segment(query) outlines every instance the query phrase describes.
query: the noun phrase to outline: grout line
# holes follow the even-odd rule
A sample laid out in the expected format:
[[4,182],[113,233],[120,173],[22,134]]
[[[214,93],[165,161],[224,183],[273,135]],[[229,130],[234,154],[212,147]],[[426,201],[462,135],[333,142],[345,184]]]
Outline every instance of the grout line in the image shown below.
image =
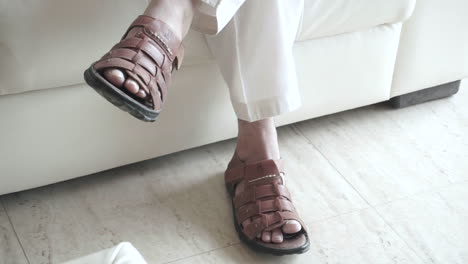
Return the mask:
[[[301,129],[294,124],[293,123],[294,128],[316,149],[339,174],[348,185],[363,199],[378,216],[396,235],[421,261],[424,264],[424,260],[416,251],[394,228],[378,211],[359,191],[355,188],[341,172],[338,168],[336,168],[334,164],[325,156],[323,152],[316,147],[313,143],[304,133]],[[408,197],[412,196],[415,194],[407,196]],[[391,201],[387,203],[390,203],[394,201]]]
[[461,181],[459,182],[453,182],[447,185],[418,192],[389,202],[383,203],[378,204],[373,206],[372,207],[383,221],[387,224],[398,237],[405,242],[405,243],[415,254],[424,263],[424,258],[421,257],[406,241],[387,219],[386,220],[385,216],[378,211],[377,207],[379,207],[393,203],[399,201],[404,200],[421,195],[422,194],[430,194],[435,193],[440,195],[440,191],[442,191],[455,185],[463,184],[468,182],[468,181]]
[[221,247],[212,249],[204,252],[202,252],[188,256],[177,259],[162,263],[163,264],[175,263],[176,262],[187,259],[204,254],[219,250],[227,248],[241,244],[239,243],[241,242],[237,242],[226,246]]
[[448,188],[450,188],[457,185],[464,184],[468,183],[468,180],[463,180],[461,181],[451,182],[445,185],[438,186],[432,187],[418,191],[417,192],[398,197],[395,198],[389,201],[386,201],[378,203],[371,205],[371,207],[375,208],[380,207],[391,204],[395,202],[396,202],[408,199],[419,196],[424,194],[438,192]]
[[[430,190],[426,190],[409,195],[390,201],[378,204],[373,206],[369,203],[363,198],[363,200],[370,206],[368,207],[352,210],[345,212],[332,216],[312,221],[311,223],[319,223],[326,222],[333,219],[345,216],[350,214],[357,213],[367,210],[371,210],[375,212],[380,219],[387,225],[403,243],[419,258],[423,264],[424,260],[408,243],[393,227],[383,216],[375,207],[390,204],[394,202],[406,199],[425,193],[434,192],[438,190],[432,189]],[[215,251],[227,248],[241,244],[241,242],[237,242],[223,247],[216,248],[188,256],[166,262],[161,264],[168,264],[173,263],[201,255]],[[461,182],[456,182],[445,186],[440,187],[439,189],[443,189]],[[341,174],[335,167],[334,169],[341,175]],[[468,181],[461,181],[463,183]],[[310,140],[307,138],[308,142]],[[301,133],[303,137],[304,135]],[[358,191],[358,195],[360,195]],[[319,154],[323,155],[322,153]]]
[[22,244],[14,226],[6,208],[3,201],[3,197],[0,196],[0,203],[4,210],[9,222],[11,227],[18,242],[22,250],[24,256],[28,264],[30,264],[31,263],[28,257]]
[[324,158],[327,162],[341,177],[363,200],[364,201],[370,206],[368,207],[372,207],[372,206],[368,200],[357,190],[341,172],[325,155],[303,132],[300,128],[293,124],[293,128],[301,135],[306,139],[308,143],[312,145],[315,150]]
[[374,207],[372,207],[372,208],[381,219],[397,236],[416,256],[420,259],[422,263],[425,263],[424,258],[420,256],[416,250],[409,244],[409,242],[404,239],[400,234],[380,212]]

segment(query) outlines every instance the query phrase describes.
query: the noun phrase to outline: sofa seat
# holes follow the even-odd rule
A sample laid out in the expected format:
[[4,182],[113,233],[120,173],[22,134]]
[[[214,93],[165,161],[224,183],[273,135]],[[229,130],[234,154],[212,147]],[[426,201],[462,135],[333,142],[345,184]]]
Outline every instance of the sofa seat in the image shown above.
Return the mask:
[[298,35],[298,41],[308,40],[368,29],[380,25],[397,23],[405,20],[410,17],[414,9],[416,0],[355,0],[351,1],[347,0],[305,0],[305,4],[303,20],[300,33]]
[[[130,23],[145,8],[146,0],[106,0],[102,1],[86,0],[76,1],[48,0],[46,1],[10,1],[0,8],[0,31],[2,35],[0,41],[0,95],[4,95],[51,88],[63,87],[83,83],[83,71],[94,61],[105,53],[117,41]],[[411,14],[415,0],[357,0],[353,1],[341,0],[306,0],[302,24],[299,30],[298,40],[306,40],[366,29],[383,24],[401,22]],[[183,42],[187,44],[184,66],[214,62],[203,34],[192,31]]]
[[[229,101],[229,93],[202,35],[191,31],[185,43],[188,47],[184,66],[174,77],[170,98],[163,115],[154,123],[143,123],[106,102],[82,81],[82,72],[91,62],[104,53],[116,42],[133,18],[139,14],[146,4],[144,0],[65,1],[61,0],[41,0],[38,4],[32,1],[4,1],[0,7],[0,94],[15,93],[0,97],[0,118],[3,128],[0,139],[0,194],[10,193],[74,178],[234,137],[237,133],[237,121]],[[377,10],[378,5],[367,4],[374,7],[367,9],[357,4],[355,9],[337,0],[330,0],[344,8],[342,15],[331,12],[332,6],[318,0],[306,0],[302,24],[293,50],[303,105],[299,110],[275,118],[278,126],[388,100],[390,96],[395,62],[400,41],[400,32],[405,13],[400,10],[411,10],[412,1],[408,0],[404,6],[381,2],[387,8]],[[314,12],[323,13],[314,5],[329,7],[327,16],[313,20]],[[355,12],[355,25],[344,19],[351,11]],[[383,18],[363,20],[362,16],[373,13]],[[385,13],[390,7],[394,8],[394,13]],[[350,33],[351,25],[358,30]],[[452,29],[452,25],[447,23],[445,28]],[[446,12],[446,16],[452,16],[454,12]],[[342,27],[330,24],[340,22]],[[337,21],[336,17],[343,17],[343,21]],[[389,17],[396,20],[393,24]],[[454,70],[447,68],[445,72]]]

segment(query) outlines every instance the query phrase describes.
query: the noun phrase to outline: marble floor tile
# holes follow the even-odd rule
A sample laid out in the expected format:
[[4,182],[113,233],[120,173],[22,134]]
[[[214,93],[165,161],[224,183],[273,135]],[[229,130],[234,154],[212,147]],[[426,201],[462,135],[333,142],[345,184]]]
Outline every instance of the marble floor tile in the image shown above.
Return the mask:
[[113,246],[122,241],[129,241],[152,263],[158,263],[228,245],[238,240],[231,228],[225,228],[231,225],[230,209],[220,173],[221,169],[203,149],[196,149],[96,174],[65,182],[5,196],[5,205],[13,221],[19,237],[32,263],[59,263]]
[[[376,105],[316,119],[278,129],[282,156],[286,162],[286,181],[301,214],[311,230],[313,249],[305,255],[273,259],[279,263],[420,263],[420,257],[426,262],[449,263],[468,262],[463,246],[467,244],[466,215],[466,185],[468,178],[468,89],[464,88],[454,97],[394,111],[383,105]],[[130,241],[150,263],[184,262],[188,263],[271,263],[273,258],[253,253],[240,244],[234,229],[229,199],[224,187],[223,172],[235,146],[235,141],[229,140],[68,181],[0,197],[31,264],[59,263],[113,246],[122,241]],[[12,263],[27,263],[4,211],[0,207],[0,255]],[[392,227],[386,224],[369,204],[378,206],[378,211]]]
[[1,202],[1,196],[0,199],[0,264],[24,264],[28,262],[23,252],[11,225],[9,221],[6,213]]
[[456,182],[468,181],[468,122],[468,90],[464,86],[458,94],[452,97],[402,109],[392,109],[384,104],[370,106],[302,122],[295,125],[320,151],[364,198],[372,205],[386,202],[432,188],[438,188]]
[[387,222],[416,252],[419,256],[423,258],[425,263],[437,263],[464,264],[468,263],[468,183],[454,184],[434,192],[427,192],[393,202],[385,205],[377,206],[376,209]]
[[[320,220],[364,208],[369,206],[349,185],[342,177],[316,149],[297,130],[290,126],[278,128],[278,136],[282,158],[284,162],[286,171],[285,180],[295,202],[302,216],[306,222],[311,222]],[[232,156],[232,150],[235,146],[235,141],[227,141],[226,144],[212,144],[210,151],[214,159],[222,162],[222,166],[226,167],[228,162]]]
[[241,244],[234,245],[170,263],[175,264],[214,264],[221,263],[225,264],[248,263],[307,264],[311,263],[320,264],[332,264],[336,263],[345,264],[368,264],[405,263],[412,264],[423,263],[418,257],[384,222],[373,209],[365,209],[360,211],[342,215],[314,223],[310,229],[312,246],[308,253],[298,255],[278,257],[255,253]]
[[[149,263],[163,263],[239,243],[233,224],[230,202],[224,186],[223,172],[236,143],[232,140],[222,142],[103,172],[69,181],[5,196],[5,204],[31,263],[58,263],[110,247],[122,241],[129,241],[138,249]],[[289,127],[280,129],[280,138],[284,156],[289,165],[287,180],[297,204],[306,222],[310,223],[369,206],[362,199],[304,137]]]

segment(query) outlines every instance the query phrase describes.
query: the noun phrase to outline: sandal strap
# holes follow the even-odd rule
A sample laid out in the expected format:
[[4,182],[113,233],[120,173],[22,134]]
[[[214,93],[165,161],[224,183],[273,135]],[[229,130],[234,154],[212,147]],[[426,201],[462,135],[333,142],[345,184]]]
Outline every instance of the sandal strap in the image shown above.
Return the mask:
[[249,219],[255,216],[260,216],[266,213],[277,212],[284,212],[282,211],[294,212],[295,208],[291,201],[286,199],[275,198],[275,199],[260,201],[262,200],[258,200],[254,203],[250,203],[247,205],[243,206],[236,211],[238,221],[241,223],[248,219]]
[[180,50],[183,49],[182,42],[173,32],[171,28],[167,24],[160,20],[149,16],[144,15],[140,15],[130,26],[123,37],[124,39],[130,30],[136,27],[143,27],[143,32],[147,35],[153,40],[161,45],[171,60],[172,62],[177,56],[177,54],[180,54]]
[[[98,72],[110,68],[117,68],[123,70],[138,83],[141,88],[150,96],[149,100],[152,105],[154,110],[161,110],[163,104],[167,96],[167,89],[170,85],[172,69],[179,69],[184,53],[184,48],[179,38],[177,38],[168,25],[157,19],[147,16],[139,16],[130,26],[120,42],[118,43],[98,61],[93,66]],[[129,38],[125,38],[130,30],[137,27],[141,27],[142,31]]]
[[[228,169],[225,174],[226,185],[230,190],[233,197],[233,203],[235,214],[236,224],[242,227],[242,232],[250,239],[254,239],[264,231],[270,231],[285,224],[289,220],[295,220],[299,222],[305,232],[305,225],[298,215],[292,201],[291,196],[287,188],[284,184],[282,176],[284,174],[282,161],[271,159],[245,165]],[[244,180],[246,181],[245,188],[243,191],[234,195],[234,191],[237,184]],[[243,226],[242,223],[248,219],[252,219],[250,224]]]
[[[138,61],[138,65],[139,64],[146,69],[145,70],[149,72],[152,76],[156,75],[157,71],[157,65],[161,65],[163,58],[161,54],[159,61],[153,58],[149,58],[149,57],[143,55],[141,51],[136,51],[131,49],[125,48],[116,48],[108,53],[101,58],[104,60],[110,58],[120,58],[124,59],[128,61]],[[155,62],[157,62],[156,66]]]
[[283,168],[283,164],[281,159],[269,159],[236,167],[230,168],[225,172],[225,182],[228,188],[234,189],[236,185],[240,182],[244,180],[250,181],[254,180],[258,180],[259,178],[271,175],[279,175],[284,174]]
[[115,50],[124,48],[128,50],[137,49],[142,51],[151,58],[158,67],[163,67],[165,58],[164,54],[159,47],[155,45],[157,43],[152,42],[147,39],[143,38],[134,37],[134,38],[125,39],[118,43],[114,46],[109,54],[111,55]]
[[239,209],[240,207],[250,203],[255,203],[257,200],[262,199],[269,197],[279,197],[287,199],[287,200],[291,200],[290,194],[286,186],[277,184],[267,184],[269,185],[254,186],[245,190],[239,194],[234,197],[234,203],[235,209]]
[[250,224],[246,226],[242,229],[245,235],[251,240],[255,239],[259,235],[266,231],[271,231],[284,225],[289,220],[296,220],[301,224],[302,228],[298,233],[307,232],[307,231],[303,222],[298,216],[296,212],[289,212],[276,212],[272,214],[264,214],[260,217],[253,220]]

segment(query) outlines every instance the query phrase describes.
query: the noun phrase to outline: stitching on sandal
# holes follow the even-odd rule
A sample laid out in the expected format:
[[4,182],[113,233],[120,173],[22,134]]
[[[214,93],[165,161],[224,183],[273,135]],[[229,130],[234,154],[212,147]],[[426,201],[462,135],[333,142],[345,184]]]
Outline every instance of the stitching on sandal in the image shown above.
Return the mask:
[[275,174],[271,174],[260,177],[249,181],[247,182],[250,183],[265,179],[270,178],[276,177],[280,176],[283,180],[283,184],[284,182],[284,175],[285,173],[281,171],[279,175]]

